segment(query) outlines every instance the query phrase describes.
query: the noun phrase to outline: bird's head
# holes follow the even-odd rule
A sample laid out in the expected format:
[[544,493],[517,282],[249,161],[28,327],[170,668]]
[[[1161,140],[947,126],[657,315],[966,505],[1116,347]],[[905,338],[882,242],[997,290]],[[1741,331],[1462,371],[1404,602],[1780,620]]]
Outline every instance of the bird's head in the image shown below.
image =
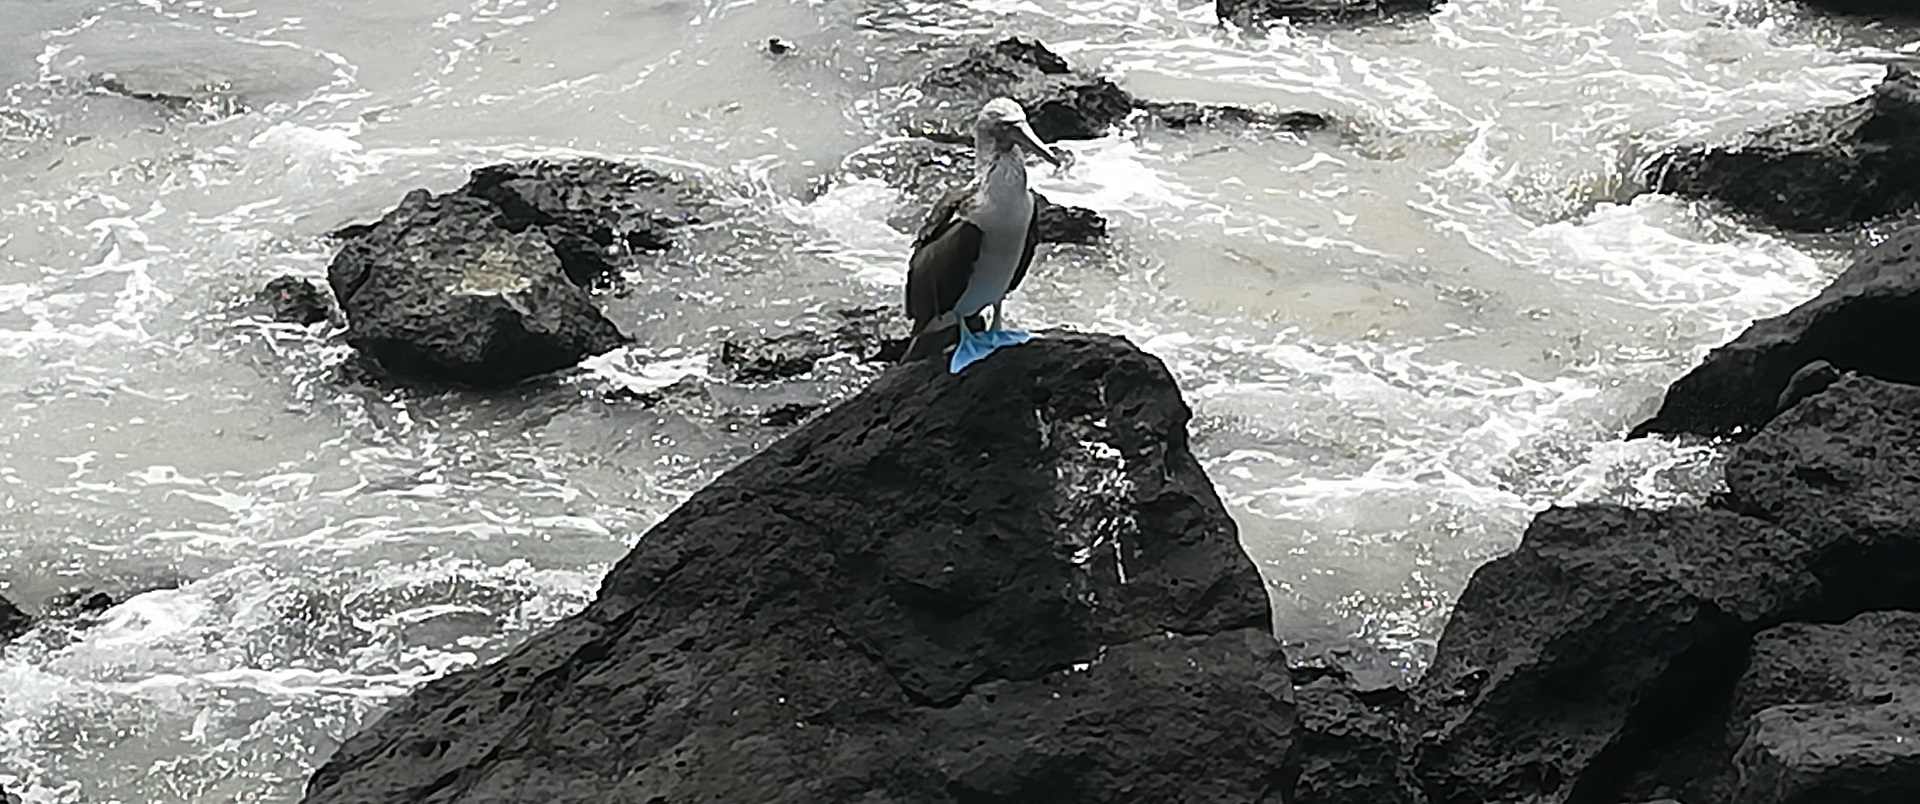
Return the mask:
[[1023,147],[1058,167],[1062,162],[1061,155],[1041,142],[1029,123],[1024,109],[1012,98],[998,97],[987,102],[979,112],[976,123],[976,136],[983,143],[991,143],[996,151],[1009,149],[1015,145]]

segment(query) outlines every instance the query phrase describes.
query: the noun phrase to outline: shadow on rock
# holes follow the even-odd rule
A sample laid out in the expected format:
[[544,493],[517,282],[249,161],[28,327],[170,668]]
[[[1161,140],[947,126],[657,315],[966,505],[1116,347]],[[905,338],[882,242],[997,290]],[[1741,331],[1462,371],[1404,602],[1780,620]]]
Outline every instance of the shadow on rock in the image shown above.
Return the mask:
[[958,377],[931,360],[900,366],[702,489],[656,527],[605,578],[596,601],[500,661],[430,682],[350,741],[308,783],[307,802],[631,802],[1256,802],[1278,804],[1290,790],[1295,737],[1291,685],[1259,574],[1239,546],[1236,529],[1187,446],[1188,410],[1162,363],[1113,337],[1044,333],[1032,343],[1003,350]]
[[443,196],[417,189],[376,223],[347,226],[334,234],[345,243],[329,267],[328,281],[348,323],[347,339],[377,376],[496,389],[569,366],[630,341],[598,309],[587,286],[614,278],[634,253],[667,249],[673,229],[702,220],[711,209],[685,181],[640,167],[598,159],[572,159],[489,166],[475,171],[467,185]]
[[1752,131],[1725,145],[1700,144],[1678,147],[1656,156],[1643,171],[1642,182],[1655,192],[1715,200],[1739,212],[1753,215],[1781,229],[1810,232],[1827,231],[1907,213],[1920,205],[1920,78],[1904,67],[1894,67],[1869,96],[1850,103],[1802,113],[1781,124]]

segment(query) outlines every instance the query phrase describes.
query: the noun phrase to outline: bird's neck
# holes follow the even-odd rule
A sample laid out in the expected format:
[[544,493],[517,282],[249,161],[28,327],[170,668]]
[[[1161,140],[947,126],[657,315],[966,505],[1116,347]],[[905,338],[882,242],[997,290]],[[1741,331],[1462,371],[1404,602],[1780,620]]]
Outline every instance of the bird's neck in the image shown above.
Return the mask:
[[976,180],[990,194],[1001,192],[1023,193],[1026,188],[1026,170],[1018,149],[1009,145],[1004,146],[983,137],[976,144]]

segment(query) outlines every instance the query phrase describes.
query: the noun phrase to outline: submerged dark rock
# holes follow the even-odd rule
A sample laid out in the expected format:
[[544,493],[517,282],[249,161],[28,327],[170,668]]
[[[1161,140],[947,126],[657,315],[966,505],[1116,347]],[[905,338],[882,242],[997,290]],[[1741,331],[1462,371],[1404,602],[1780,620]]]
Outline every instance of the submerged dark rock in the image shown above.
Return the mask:
[[1036,134],[1044,143],[1064,139],[1089,139],[1099,137],[1133,111],[1133,97],[1108,79],[1071,68],[1067,62],[1035,39],[1009,37],[973,47],[958,63],[935,68],[919,83],[920,97],[901,110],[909,132],[940,142],[972,144],[974,117],[985,102],[997,96],[1011,97],[1022,105]]
[[1239,546],[1235,527],[1187,446],[1188,410],[1163,364],[1116,338],[1042,332],[1035,342],[1004,350],[956,377],[932,360],[901,366],[719,478],[652,529],[607,576],[595,602],[500,660],[428,683],[347,743],[308,783],[309,804],[415,802],[901,802],[1280,802],[1290,786],[1295,734],[1291,686],[1259,574]]
[[836,354],[846,353],[863,362],[894,362],[903,354],[908,337],[908,323],[896,307],[864,307],[835,311],[824,322],[775,336],[736,336],[723,341],[718,360],[732,380],[753,383],[775,382],[795,379],[811,373],[818,362]]
[[1324,115],[1305,111],[1274,113],[1244,107],[1227,105],[1208,105],[1189,102],[1136,101],[1136,106],[1146,113],[1147,119],[1153,123],[1167,128],[1180,129],[1237,125],[1295,131],[1317,131],[1330,127],[1332,121]]
[[332,235],[344,243],[329,268],[329,283],[348,323],[347,340],[383,374],[395,378],[450,382],[479,387],[501,387],[576,364],[581,359],[616,347],[629,339],[601,314],[585,287],[615,275],[635,253],[667,249],[674,229],[704,220],[711,209],[697,189],[680,179],[644,168],[598,159],[572,159],[487,166],[474,171],[467,185],[443,196],[416,189],[377,223],[344,227]]
[[308,279],[287,275],[283,275],[272,280],[257,294],[256,301],[271,319],[279,322],[307,325],[328,321],[332,317],[333,305],[326,292],[316,283]]
[[1430,14],[1439,8],[1441,0],[1214,0],[1218,19],[1244,27],[1251,27],[1258,23],[1285,19],[1297,22],[1337,22],[1344,23],[1386,20],[1397,16]]
[[1660,153],[1645,169],[1643,181],[1653,191],[1693,198],[1710,198],[1784,229],[1800,231],[1834,230],[1905,213],[1920,206],[1920,77],[1902,67],[1891,67],[1885,80],[1868,96],[1854,102],[1798,114],[1781,124],[1750,131],[1728,144],[1693,144]]
[[[1781,316],[1759,320],[1734,340],[1711,351],[1701,364],[1670,386],[1656,415],[1632,429],[1631,439],[1653,434],[1745,435],[1767,422],[1781,407],[1844,372],[1856,372],[1900,383],[1920,383],[1920,351],[1911,347],[1920,337],[1920,227],[1909,227],[1867,251],[1820,294]],[[1834,372],[1825,376],[1818,363],[1826,363]]]

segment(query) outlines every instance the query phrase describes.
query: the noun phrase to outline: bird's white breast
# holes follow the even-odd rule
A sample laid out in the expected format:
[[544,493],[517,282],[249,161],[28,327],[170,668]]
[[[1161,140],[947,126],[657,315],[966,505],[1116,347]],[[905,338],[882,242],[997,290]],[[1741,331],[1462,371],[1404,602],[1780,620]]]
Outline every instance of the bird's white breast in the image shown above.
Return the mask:
[[986,176],[982,192],[965,217],[982,231],[980,252],[975,261],[969,285],[955,309],[963,316],[970,316],[1000,300],[1006,293],[1024,251],[1027,232],[1033,213],[1033,199],[1027,188],[1025,170],[1016,157],[997,162]]

